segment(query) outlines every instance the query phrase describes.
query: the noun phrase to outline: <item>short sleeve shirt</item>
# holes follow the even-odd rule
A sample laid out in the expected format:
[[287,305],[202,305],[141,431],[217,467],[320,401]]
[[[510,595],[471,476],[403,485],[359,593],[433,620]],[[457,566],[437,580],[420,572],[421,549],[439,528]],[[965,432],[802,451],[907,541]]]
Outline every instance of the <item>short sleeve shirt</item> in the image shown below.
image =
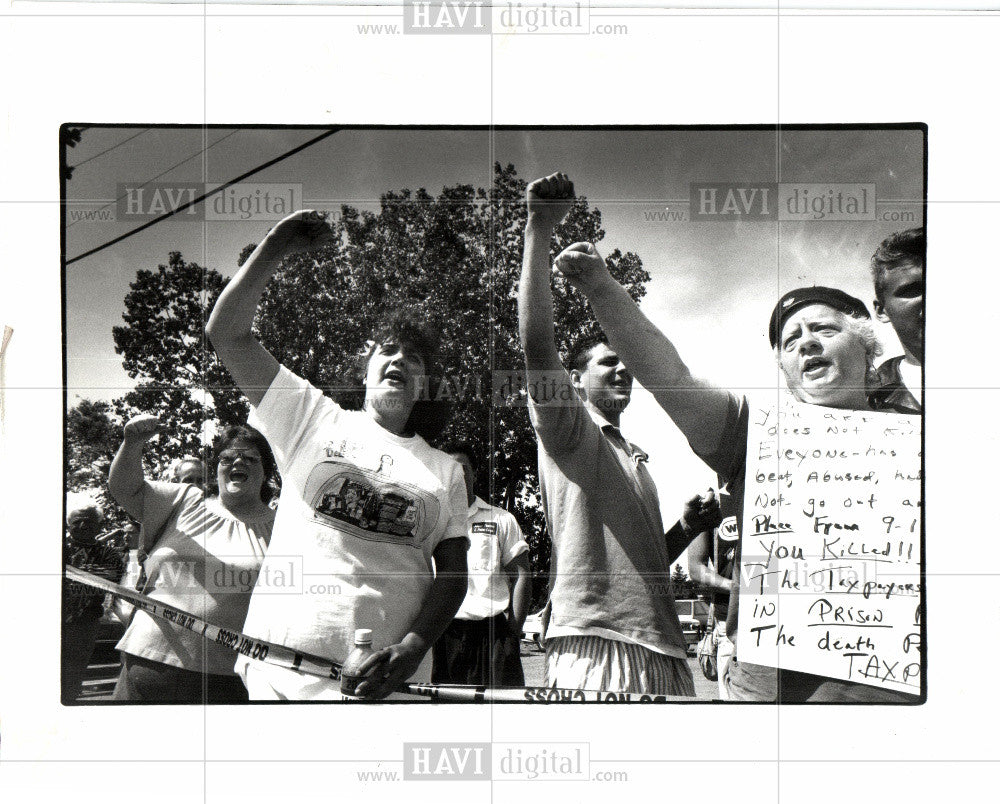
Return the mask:
[[510,587],[504,569],[514,558],[527,552],[529,548],[513,515],[476,497],[468,509],[467,531],[470,542],[468,557],[469,584],[467,594],[457,615],[456,619],[481,620],[501,614],[509,607]]
[[[434,577],[433,553],[442,540],[466,537],[466,491],[461,467],[451,457],[429,446],[421,436],[401,437],[383,429],[365,412],[345,410],[315,387],[282,367],[258,406],[252,410],[249,421],[267,437],[283,480],[272,540],[255,589],[244,631],[253,636],[342,663],[352,648],[355,628],[372,629],[375,651],[396,643],[406,634],[425,601]],[[281,686],[284,669],[267,667],[272,685]],[[298,683],[286,677],[289,688]]]
[[529,396],[529,413],[539,441],[539,472],[543,506],[553,546],[550,595],[551,613],[546,637],[585,633],[638,644],[669,656],[686,658],[686,645],[678,619],[670,586],[670,565],[655,486],[645,465],[648,455],[624,439],[617,427],[592,417],[575,391],[542,405]]
[[[226,510],[216,498],[206,500],[202,491],[190,484],[148,483],[143,499],[143,528],[146,533],[159,534],[144,563],[147,580],[142,590],[144,594],[227,629],[242,630],[250,599],[269,542],[275,514],[271,510],[256,519],[241,520]],[[117,647],[119,651],[193,671],[221,675],[233,674],[236,654],[223,646],[205,640],[201,635],[137,609],[129,627]]]

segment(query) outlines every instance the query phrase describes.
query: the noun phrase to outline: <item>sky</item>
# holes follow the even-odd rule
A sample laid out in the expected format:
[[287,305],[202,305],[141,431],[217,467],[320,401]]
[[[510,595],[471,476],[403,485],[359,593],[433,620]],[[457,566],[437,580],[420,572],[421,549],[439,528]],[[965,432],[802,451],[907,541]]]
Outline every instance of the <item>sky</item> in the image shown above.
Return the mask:
[[[567,173],[592,207],[601,210],[606,237],[597,247],[605,254],[615,248],[638,253],[651,277],[641,308],[674,342],[691,371],[730,389],[773,388],[779,380],[766,334],[767,320],[780,294],[797,287],[820,284],[838,287],[870,303],[873,296],[867,262],[880,241],[893,232],[923,224],[923,136],[920,130],[713,130],[697,129],[598,130],[344,129],[247,181],[301,184],[305,207],[336,210],[343,203],[375,211],[381,192],[425,187],[432,194],[459,182],[488,187],[494,162],[512,163],[526,181],[558,170]],[[67,188],[66,258],[70,259],[131,229],[136,222],[100,219],[100,210],[115,199],[119,182],[144,182],[162,173],[159,182],[224,182],[315,137],[321,129],[159,129],[91,127],[66,157],[76,168]],[[124,297],[137,270],[165,263],[170,250],[229,276],[244,245],[261,240],[271,222],[200,222],[173,218],[66,268],[67,401],[116,398],[132,385],[114,351],[110,328],[121,321]],[[670,217],[687,215],[690,183],[874,183],[876,221],[685,221]],[[659,487],[664,520],[674,522],[685,498],[713,483],[713,475],[691,454],[682,437],[648,395],[639,388],[621,422],[624,433],[650,453],[650,470]],[[902,353],[890,327],[876,325],[887,356]],[[97,212],[90,221],[73,217],[86,211]]]

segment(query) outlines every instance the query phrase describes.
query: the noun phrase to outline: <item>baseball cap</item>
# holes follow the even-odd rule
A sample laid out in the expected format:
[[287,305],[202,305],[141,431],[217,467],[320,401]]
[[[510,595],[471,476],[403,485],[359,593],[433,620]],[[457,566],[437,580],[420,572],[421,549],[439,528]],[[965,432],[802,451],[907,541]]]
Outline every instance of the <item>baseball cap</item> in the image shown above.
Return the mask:
[[790,291],[781,297],[772,312],[769,325],[769,337],[772,348],[776,345],[783,325],[788,316],[797,309],[810,304],[823,304],[842,312],[870,319],[870,314],[862,301],[838,289],[821,286],[813,286]]

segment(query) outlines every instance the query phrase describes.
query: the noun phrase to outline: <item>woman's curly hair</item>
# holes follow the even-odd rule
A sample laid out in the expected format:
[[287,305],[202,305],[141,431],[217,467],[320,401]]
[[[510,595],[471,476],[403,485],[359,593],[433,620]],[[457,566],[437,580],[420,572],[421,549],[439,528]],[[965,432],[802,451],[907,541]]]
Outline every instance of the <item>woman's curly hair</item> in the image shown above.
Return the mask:
[[437,398],[443,377],[439,362],[440,334],[436,327],[415,310],[396,309],[386,315],[375,327],[369,339],[348,368],[348,387],[339,396],[338,400],[343,407],[350,409],[362,409],[367,389],[365,384],[369,362],[379,345],[390,342],[408,346],[419,354],[425,366],[426,375],[418,385],[418,395],[405,428],[430,442],[443,431],[451,412],[449,403]]

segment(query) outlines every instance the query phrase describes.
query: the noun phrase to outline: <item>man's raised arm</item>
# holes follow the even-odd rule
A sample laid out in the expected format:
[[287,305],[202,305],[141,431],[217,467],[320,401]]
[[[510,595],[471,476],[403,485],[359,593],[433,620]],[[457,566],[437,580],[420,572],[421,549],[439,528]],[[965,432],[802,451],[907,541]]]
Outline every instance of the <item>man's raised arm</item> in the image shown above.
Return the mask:
[[524,244],[524,256],[518,296],[519,331],[526,358],[529,387],[532,387],[532,372],[557,372],[564,375],[554,338],[554,322],[551,289],[549,248],[554,229],[571,207],[574,199],[573,186],[565,174],[558,173],[529,183],[526,191],[528,212]]
[[728,412],[729,396],[727,392],[693,376],[670,340],[647,318],[624,288],[610,276],[603,258],[591,243],[575,243],[556,257],[555,268],[586,296],[612,347],[632,374],[653,396],[682,432],[694,450],[701,455],[714,453],[719,445]]
[[332,241],[333,236],[329,226],[319,214],[313,211],[299,211],[282,220],[270,231],[227,285],[213,308],[205,331],[212,346],[236,383],[253,406],[258,406],[280,368],[278,362],[253,336],[251,328],[258,303],[268,282],[283,258],[297,252],[313,250]]

